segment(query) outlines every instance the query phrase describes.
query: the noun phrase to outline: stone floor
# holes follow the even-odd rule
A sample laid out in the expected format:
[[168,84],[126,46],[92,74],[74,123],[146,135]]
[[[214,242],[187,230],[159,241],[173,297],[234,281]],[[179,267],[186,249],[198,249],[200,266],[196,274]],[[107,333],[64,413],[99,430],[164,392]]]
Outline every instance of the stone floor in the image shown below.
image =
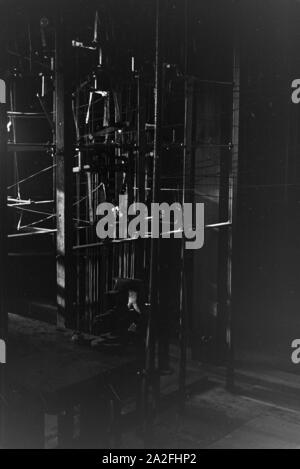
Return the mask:
[[[293,449],[300,448],[300,409],[293,405],[280,405],[266,401],[263,392],[259,393],[263,399],[248,396],[242,389],[242,394],[234,394],[227,392],[221,385],[217,384],[204,392],[196,393],[188,400],[184,416],[178,417],[174,408],[167,410],[160,415],[155,425],[152,448],[186,449],[190,448],[199,449],[209,448],[226,449],[254,449],[258,448],[277,449]],[[132,431],[125,434],[123,444],[125,448],[135,448],[142,447],[140,439],[136,437],[136,432]]]
[[[231,448],[300,448],[300,368],[291,364],[288,346],[283,355],[284,359],[282,367],[274,358],[274,354],[242,355],[236,371],[236,389],[234,394],[225,390],[224,381],[224,369],[188,361],[187,378],[190,396],[187,401],[185,413],[179,417],[176,411],[176,391],[178,384],[178,358],[174,355],[172,364],[173,374],[162,378],[161,389],[167,404],[162,406],[162,410],[155,421],[153,442],[147,447],[176,449]],[[73,387],[80,380],[89,380],[103,368],[119,367],[122,361],[126,362],[126,357],[110,353],[106,356],[100,351],[84,347],[80,348],[61,332],[50,326],[31,319],[26,319],[11,315],[10,322],[10,341],[15,344],[10,363],[14,364],[13,371],[14,381],[40,393],[45,388],[48,393],[55,387]],[[135,424],[124,426],[122,448],[144,448],[144,443]],[[46,447],[55,447],[57,443],[57,415],[46,415]],[[121,401],[132,406],[131,394],[120,388]],[[128,378],[127,374],[118,374],[118,382],[127,384]],[[19,433],[25,435],[25,430],[20,426]],[[29,416],[25,423],[28,431]]]

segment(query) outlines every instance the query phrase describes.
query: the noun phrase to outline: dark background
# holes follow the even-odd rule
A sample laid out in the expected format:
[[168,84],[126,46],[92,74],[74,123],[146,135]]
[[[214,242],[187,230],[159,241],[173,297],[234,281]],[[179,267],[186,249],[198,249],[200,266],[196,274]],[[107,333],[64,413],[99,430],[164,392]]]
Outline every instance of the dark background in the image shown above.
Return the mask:
[[[262,361],[267,360],[272,366],[289,367],[290,341],[298,336],[300,292],[298,286],[300,258],[299,238],[300,230],[299,207],[300,200],[299,129],[300,106],[291,103],[291,81],[300,76],[300,35],[298,31],[300,16],[300,4],[292,0],[247,0],[238,2],[238,16],[232,16],[233,2],[220,0],[194,1],[189,1],[188,73],[202,79],[230,80],[232,67],[231,47],[233,29],[238,29],[241,52],[241,105],[237,235],[234,241],[235,258],[234,271],[234,304],[238,358]],[[107,18],[104,30],[109,36],[105,46],[114,59],[114,74],[127,74],[130,54],[135,54],[137,64],[149,73],[149,79],[153,80],[154,40],[154,1],[113,1],[99,3],[99,8]],[[10,257],[9,271],[12,307],[25,308],[24,301],[40,298],[49,303],[55,303],[55,262],[53,241],[16,240],[10,243],[10,252],[48,252],[47,256]],[[195,354],[201,357],[201,336],[215,334],[215,326],[212,322],[212,306],[216,301],[217,255],[218,245],[214,235],[208,235],[205,246],[192,260],[193,306],[190,316]],[[230,138],[230,96],[224,91],[200,87],[197,92],[198,114],[195,119],[198,135],[221,140]],[[53,5],[47,2],[9,2],[8,11],[9,34],[22,53],[26,50],[26,26],[29,21],[32,25],[32,39],[39,50],[39,19],[43,14],[51,17]],[[164,22],[164,55],[166,63],[176,63],[181,71],[184,65],[183,24],[183,1],[167,1]],[[177,248],[170,244],[164,255],[168,280],[162,274],[161,287],[165,293],[164,304],[176,317],[178,276],[179,265],[173,255]],[[73,31],[82,39],[90,33],[91,14],[86,2],[67,2]],[[183,90],[181,85],[174,85],[172,97],[165,95],[164,123],[183,121]],[[18,110],[26,111],[39,109],[34,96],[37,84],[16,78],[19,99]],[[218,189],[219,177],[212,176],[206,188],[206,196],[215,192],[216,202],[207,202],[207,216],[210,222],[219,222],[220,199]],[[20,122],[18,130],[19,140],[42,141],[52,140],[48,127],[37,126],[26,128]],[[170,176],[180,179],[180,154],[166,154],[163,160],[163,177],[167,181]],[[44,180],[29,182],[25,192],[38,194],[42,197],[51,197],[51,182],[46,175]],[[39,168],[41,155],[21,155],[20,170],[23,176]],[[200,165],[199,179],[195,180],[195,186],[203,187],[203,171]],[[196,154],[195,164],[204,160],[207,155]],[[85,74],[92,65],[87,60],[86,69],[75,72]],[[218,163],[222,154],[216,154],[212,156]],[[11,63],[18,67],[18,61],[11,57]],[[166,130],[163,138],[167,140],[171,137]],[[210,120],[200,117],[210,112]],[[170,259],[175,265],[170,270]]]

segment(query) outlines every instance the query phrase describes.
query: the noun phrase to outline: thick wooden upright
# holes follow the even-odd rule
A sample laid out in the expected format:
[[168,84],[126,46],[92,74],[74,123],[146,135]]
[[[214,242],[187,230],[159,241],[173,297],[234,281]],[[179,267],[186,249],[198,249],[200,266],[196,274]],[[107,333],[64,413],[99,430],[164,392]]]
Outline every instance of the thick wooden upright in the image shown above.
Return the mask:
[[58,308],[57,323],[58,327],[72,327],[74,321],[75,313],[73,309],[74,278],[72,248],[73,244],[72,207],[72,198],[73,186],[72,182],[73,150],[72,105],[72,91],[71,82],[72,78],[70,62],[72,49],[71,38],[68,25],[66,12],[60,10],[57,15],[56,24],[55,61],[55,118],[56,140],[56,194],[57,228],[56,244],[57,252],[57,304]]

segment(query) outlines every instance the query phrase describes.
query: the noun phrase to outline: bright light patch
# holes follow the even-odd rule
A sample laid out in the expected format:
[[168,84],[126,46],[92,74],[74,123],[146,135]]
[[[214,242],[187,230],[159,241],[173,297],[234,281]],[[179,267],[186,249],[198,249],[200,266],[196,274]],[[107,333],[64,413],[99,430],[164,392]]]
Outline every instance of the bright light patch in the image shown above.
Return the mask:
[[6,362],[6,345],[4,340],[0,339],[0,362],[1,364],[5,364]]
[[1,80],[0,78],[0,102],[1,104],[5,104],[6,102],[6,86],[4,80]]

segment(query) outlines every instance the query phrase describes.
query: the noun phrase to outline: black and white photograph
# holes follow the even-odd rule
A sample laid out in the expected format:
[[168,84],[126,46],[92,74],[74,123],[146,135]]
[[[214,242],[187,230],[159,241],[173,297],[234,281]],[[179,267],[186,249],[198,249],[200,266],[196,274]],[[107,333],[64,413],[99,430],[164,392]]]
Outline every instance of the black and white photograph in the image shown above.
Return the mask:
[[144,464],[212,464],[203,455],[228,454],[217,450],[300,449],[300,0],[0,0],[0,449],[56,454],[55,450],[68,450],[70,465],[84,454],[81,465],[117,464],[128,467]]

